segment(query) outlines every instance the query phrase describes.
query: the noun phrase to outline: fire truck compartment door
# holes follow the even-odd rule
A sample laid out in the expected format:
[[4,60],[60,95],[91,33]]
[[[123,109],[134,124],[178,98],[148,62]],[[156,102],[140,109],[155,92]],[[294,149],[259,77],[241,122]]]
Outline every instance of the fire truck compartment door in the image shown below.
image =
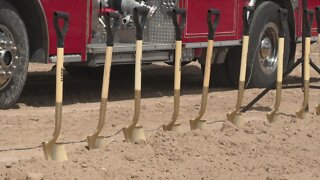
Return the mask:
[[217,29],[216,36],[216,40],[235,40],[237,37],[237,20],[239,16],[239,12],[238,5],[239,4],[238,0],[183,0],[181,6],[186,8],[188,13],[187,14],[187,18],[186,29],[184,37],[184,42],[202,42],[206,40],[208,32],[207,21],[207,9],[212,8],[219,9],[221,12],[221,17],[220,22]]

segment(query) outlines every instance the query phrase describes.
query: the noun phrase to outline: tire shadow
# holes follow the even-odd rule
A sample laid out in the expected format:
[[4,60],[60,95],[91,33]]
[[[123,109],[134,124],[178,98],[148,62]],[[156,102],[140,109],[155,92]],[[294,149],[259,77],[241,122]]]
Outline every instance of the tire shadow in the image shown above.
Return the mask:
[[[66,72],[64,78],[64,105],[68,105],[80,103],[88,103],[99,102],[101,93],[103,68],[97,68],[95,75],[81,76],[75,77],[69,76]],[[55,71],[53,70],[46,72],[32,72],[28,74],[28,78],[24,89],[18,102],[28,106],[39,107],[49,107],[55,105]],[[161,63],[142,66],[142,98],[154,98],[166,96],[173,96],[174,74],[174,67]],[[134,65],[130,68],[127,66],[113,66],[111,73],[110,88],[109,97],[109,101],[116,101],[129,100],[134,98]],[[195,62],[183,67],[182,68],[181,95],[201,94],[203,78],[201,69],[198,63]],[[298,85],[301,81],[301,77],[290,75],[285,78],[284,85]],[[218,91],[220,92],[234,90],[238,87],[215,87],[210,88],[210,92]],[[319,84],[320,78],[318,77],[311,77],[311,84]],[[13,108],[18,110],[19,106],[18,105]]]
[[[55,105],[55,71],[53,70],[48,72],[39,72],[29,73],[26,84],[19,101],[18,102],[28,106],[39,107],[47,107]],[[63,104],[66,105],[81,103],[99,102],[101,93],[102,81],[102,72],[97,72],[97,76],[85,76],[73,77],[65,73],[64,78],[64,99]],[[167,96],[173,96],[174,74],[174,67],[162,64],[154,64],[143,66],[142,71],[142,98],[153,98]],[[120,66],[116,67],[111,70],[109,101],[116,101],[129,100],[134,98],[134,69],[128,69],[128,66],[123,69]],[[182,67],[181,95],[196,94],[201,94],[202,90],[202,73],[200,67],[195,63]],[[219,89],[219,91],[231,90],[230,88]],[[104,71],[101,67],[96,71]]]

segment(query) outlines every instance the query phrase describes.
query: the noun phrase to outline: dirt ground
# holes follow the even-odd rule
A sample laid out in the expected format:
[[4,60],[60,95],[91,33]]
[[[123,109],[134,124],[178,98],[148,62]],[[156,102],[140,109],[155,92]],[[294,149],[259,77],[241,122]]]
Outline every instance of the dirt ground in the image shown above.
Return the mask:
[[[314,108],[320,97],[320,91],[313,89],[310,93],[310,118],[302,120],[297,119],[294,115],[302,103],[303,97],[301,89],[284,89],[281,110],[281,119],[277,122],[271,124],[267,122],[266,113],[270,111],[274,103],[275,91],[271,92],[260,101],[249,111],[243,115],[247,123],[241,130],[226,121],[226,113],[232,111],[235,105],[237,93],[236,89],[220,88],[211,88],[208,104],[208,108],[204,118],[208,123],[206,130],[189,131],[189,120],[197,114],[200,104],[202,79],[200,67],[195,63],[182,68],[182,91],[180,115],[178,120],[182,125],[182,133],[164,132],[159,127],[170,120],[173,109],[173,67],[160,64],[152,65],[143,67],[143,79],[141,119],[147,139],[146,143],[129,144],[124,142],[123,134],[120,130],[131,122],[133,114],[133,81],[130,74],[120,74],[112,79],[107,114],[107,121],[102,134],[107,137],[108,145],[102,149],[89,151],[85,148],[86,144],[85,138],[95,129],[98,120],[101,85],[101,80],[84,77],[74,78],[66,75],[65,80],[62,134],[59,141],[65,143],[69,160],[61,163],[45,161],[40,143],[50,139],[53,131],[54,123],[54,97],[55,77],[50,65],[31,64],[27,83],[17,106],[10,110],[0,111],[0,179],[34,179],[38,177],[46,179],[269,179],[320,179],[320,117],[315,114]],[[262,89],[250,89],[245,92],[245,103],[250,102]],[[299,69],[288,77],[285,84],[299,84]],[[312,70],[312,84],[320,86],[320,77]],[[319,65],[318,54],[313,54],[312,58]]]

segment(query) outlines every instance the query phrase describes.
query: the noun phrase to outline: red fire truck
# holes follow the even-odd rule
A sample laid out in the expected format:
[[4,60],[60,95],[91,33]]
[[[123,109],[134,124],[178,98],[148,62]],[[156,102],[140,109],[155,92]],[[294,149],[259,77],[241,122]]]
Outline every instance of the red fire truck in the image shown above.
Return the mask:
[[[150,9],[145,32],[143,51],[143,62],[147,64],[158,61],[162,61],[173,65],[174,49],[174,29],[168,12],[177,6],[187,9],[187,22],[183,37],[183,60],[186,64],[196,59],[200,64],[204,64],[205,56],[203,49],[207,46],[207,32],[206,17],[207,9],[212,8],[221,9],[221,20],[217,30],[215,41],[215,52],[213,58],[213,77],[215,82],[237,82],[241,54],[242,24],[241,14],[244,6],[248,5],[256,7],[250,31],[251,38],[248,59],[248,84],[252,87],[262,87],[268,85],[275,79],[277,62],[278,26],[279,24],[276,11],[280,7],[286,8],[290,14],[286,28],[285,61],[286,66],[292,63],[295,55],[296,44],[301,42],[302,18],[301,0],[139,0],[52,0],[0,0],[0,108],[4,109],[10,107],[17,101],[25,84],[29,62],[52,63],[56,62],[56,37],[53,26],[53,11],[64,11],[70,13],[70,25],[65,44],[65,68],[70,73],[76,73],[79,68],[103,66],[106,35],[103,20],[99,15],[102,10],[111,9],[122,13],[121,25],[116,38],[116,44],[114,49],[113,64],[134,64],[135,41],[134,37],[135,29],[132,19],[132,9],[137,6],[145,6]],[[320,0],[308,0],[308,8],[313,9],[320,4]],[[313,27],[313,35],[316,36],[316,29]],[[314,42],[317,37],[313,37]]]

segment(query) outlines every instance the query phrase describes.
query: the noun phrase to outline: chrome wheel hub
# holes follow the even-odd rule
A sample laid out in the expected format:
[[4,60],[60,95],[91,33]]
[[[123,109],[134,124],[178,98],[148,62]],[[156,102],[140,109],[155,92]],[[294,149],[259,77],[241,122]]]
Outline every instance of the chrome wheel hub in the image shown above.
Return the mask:
[[10,31],[5,26],[1,25],[0,26],[0,90],[4,88],[9,83],[13,76],[15,72],[19,58],[17,55],[17,48],[14,41],[13,37]]
[[271,22],[267,24],[266,24],[264,29],[262,32],[260,40],[260,47],[259,60],[261,69],[267,74],[270,74],[276,71],[277,66],[278,56],[277,58],[278,50],[278,34],[279,30],[277,26],[277,25],[272,22]]
[[261,44],[261,48],[260,53],[262,54],[260,54],[263,59],[266,59],[272,55],[272,44],[271,40],[267,37],[266,36],[263,40],[262,38]]

